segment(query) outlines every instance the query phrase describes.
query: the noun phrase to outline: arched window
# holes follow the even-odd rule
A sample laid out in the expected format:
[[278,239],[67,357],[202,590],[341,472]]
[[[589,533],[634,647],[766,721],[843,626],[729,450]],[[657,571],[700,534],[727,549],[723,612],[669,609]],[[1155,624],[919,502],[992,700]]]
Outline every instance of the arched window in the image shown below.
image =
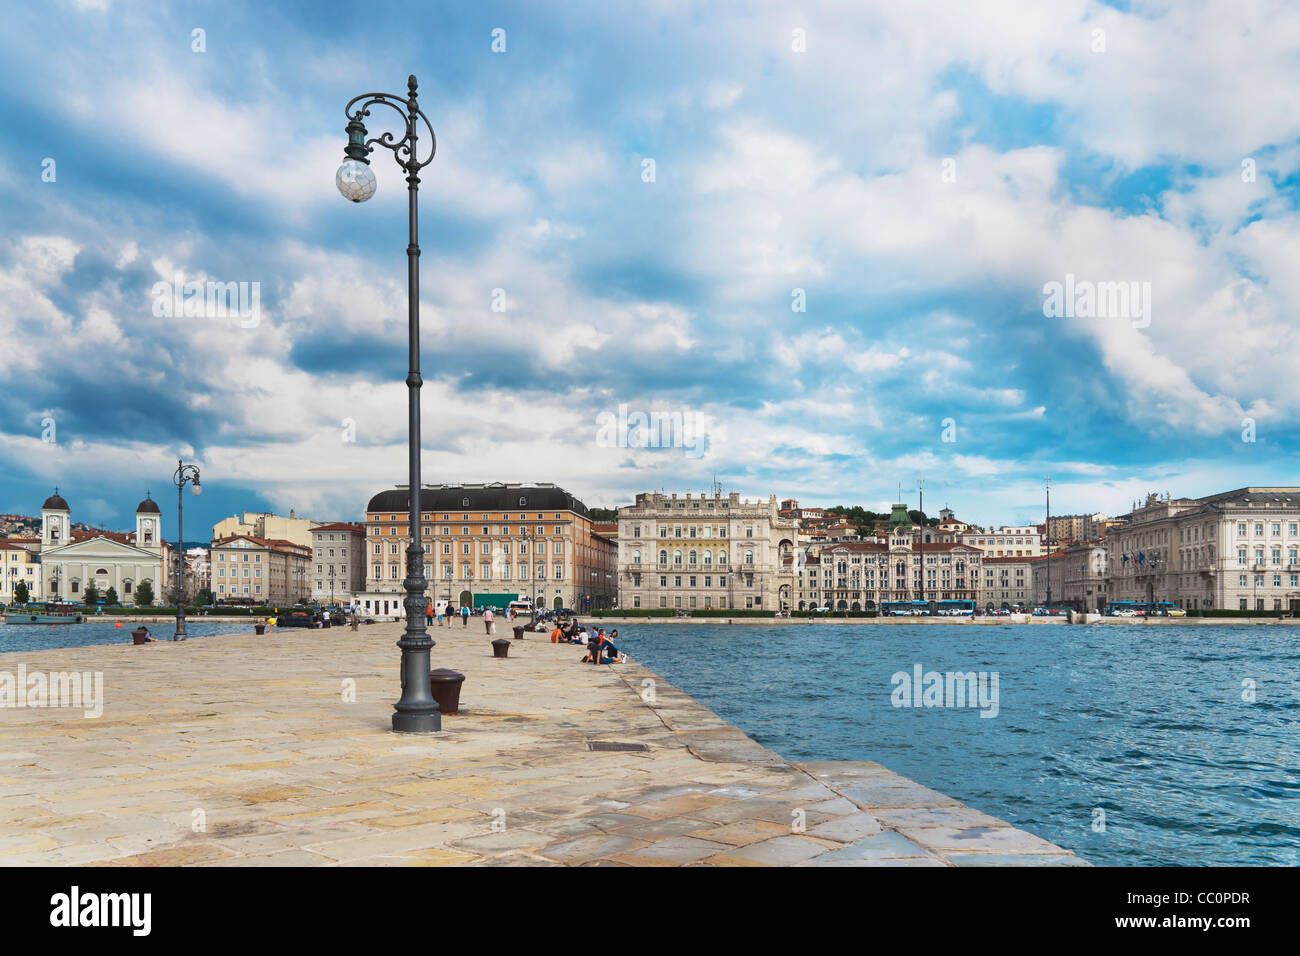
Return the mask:
[[727,552],[723,550],[719,552],[718,563],[724,565],[727,563]]
[[101,568],[96,570],[95,575],[106,575],[109,573],[107,569]]
[[693,565],[697,563],[698,556],[696,550],[692,550],[689,552],[688,559],[689,563]]
[[750,565],[754,564],[753,557],[753,551],[748,549],[745,553],[745,564]]
[[666,550],[661,550],[659,553],[659,564],[667,564],[668,560],[668,554]]
[[703,554],[703,563],[706,565],[711,565],[712,561],[712,552],[706,550]]
[[683,562],[683,554],[681,550],[675,550],[673,554],[674,565],[681,565]]
[[641,552],[638,550],[634,550],[632,557],[632,563],[638,565],[641,563]]

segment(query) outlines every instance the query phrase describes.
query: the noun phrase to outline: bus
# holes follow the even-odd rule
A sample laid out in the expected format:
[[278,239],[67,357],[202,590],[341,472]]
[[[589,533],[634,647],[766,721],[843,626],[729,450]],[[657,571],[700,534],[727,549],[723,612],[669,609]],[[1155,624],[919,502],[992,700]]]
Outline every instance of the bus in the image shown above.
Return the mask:
[[880,602],[880,616],[972,616],[974,612],[974,600],[951,600],[929,601],[912,600],[914,601],[890,601]]
[[1105,613],[1109,616],[1129,617],[1134,616],[1166,616],[1175,609],[1175,603],[1167,601],[1148,602],[1136,601],[1112,601],[1107,604]]

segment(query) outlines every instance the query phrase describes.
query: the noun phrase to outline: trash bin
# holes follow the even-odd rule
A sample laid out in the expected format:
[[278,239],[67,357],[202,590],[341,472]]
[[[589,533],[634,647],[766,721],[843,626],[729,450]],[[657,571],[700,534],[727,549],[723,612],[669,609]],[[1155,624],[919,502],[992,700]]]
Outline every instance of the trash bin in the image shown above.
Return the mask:
[[513,628],[514,635],[516,640],[523,640],[524,626],[520,625],[514,625]]
[[254,624],[256,635],[265,635],[266,624]]
[[430,676],[431,693],[437,703],[440,712],[444,715],[458,713],[459,699],[462,685],[466,675],[447,668],[440,668],[431,671]]
[[495,658],[507,658],[510,641],[503,638],[499,638],[492,641],[493,652]]

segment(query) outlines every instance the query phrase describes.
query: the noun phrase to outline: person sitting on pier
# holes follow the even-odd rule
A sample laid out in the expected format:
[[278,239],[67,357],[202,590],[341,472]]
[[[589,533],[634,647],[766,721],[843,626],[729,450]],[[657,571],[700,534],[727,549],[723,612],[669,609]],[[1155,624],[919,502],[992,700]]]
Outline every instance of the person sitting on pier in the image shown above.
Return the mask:
[[605,663],[621,663],[626,662],[626,656],[622,654],[614,642],[618,633],[618,629],[613,629],[608,637],[603,637],[602,648],[606,656]]

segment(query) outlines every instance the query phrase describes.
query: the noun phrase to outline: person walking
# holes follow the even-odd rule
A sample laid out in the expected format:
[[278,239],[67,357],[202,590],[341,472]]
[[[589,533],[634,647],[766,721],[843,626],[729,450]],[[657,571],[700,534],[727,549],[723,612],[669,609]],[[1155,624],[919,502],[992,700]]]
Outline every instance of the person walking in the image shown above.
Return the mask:
[[431,601],[427,603],[426,610],[426,627],[432,625],[433,621],[433,605]]
[[469,607],[466,605],[461,607],[460,611],[462,619],[462,624],[463,628],[468,628]]
[[359,620],[360,608],[359,603],[354,602],[350,607],[350,629],[357,632],[359,625]]
[[488,635],[492,635],[494,632],[494,621],[495,617],[491,608],[487,608],[484,613],[483,618],[485,626],[485,630]]
[[437,623],[439,627],[444,626],[444,615],[445,607],[440,607],[437,611],[436,618],[437,616]]

